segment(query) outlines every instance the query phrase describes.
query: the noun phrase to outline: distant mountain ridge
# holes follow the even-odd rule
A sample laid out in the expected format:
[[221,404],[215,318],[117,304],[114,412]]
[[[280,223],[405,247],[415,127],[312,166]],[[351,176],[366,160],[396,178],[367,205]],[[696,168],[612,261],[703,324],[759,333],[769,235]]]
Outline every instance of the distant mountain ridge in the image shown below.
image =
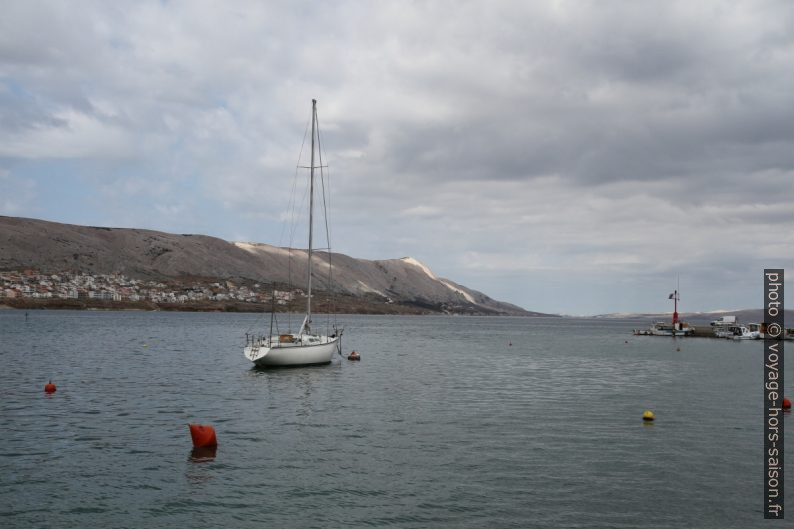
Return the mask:
[[[25,218],[0,216],[0,270],[33,269],[48,273],[64,272],[72,270],[95,274],[120,274],[139,279],[178,278],[232,279],[240,278],[269,283],[287,284],[291,276],[295,285],[300,288],[307,273],[308,255],[307,250],[282,248],[260,243],[232,242],[204,235],[182,235],[142,229],[79,226]],[[335,291],[353,296],[375,298],[391,303],[401,303],[424,306],[436,311],[458,311],[469,313],[516,315],[543,315],[508,303],[496,301],[484,294],[433,274],[429,267],[410,257],[398,259],[374,260],[357,259],[343,254],[314,251],[313,258],[318,288],[322,290],[330,256]],[[292,253],[291,270],[288,260]]]
[[[679,313],[679,317],[684,321],[695,323],[704,323],[713,321],[723,316],[735,316],[740,323],[755,323],[763,321],[763,309],[739,309],[737,310],[724,310],[701,312],[685,312]],[[662,321],[672,319],[672,312],[666,312],[664,313],[614,313],[597,315],[591,317],[602,319],[634,319],[657,320]],[[790,322],[794,321],[794,310],[785,310],[784,314],[786,322]]]

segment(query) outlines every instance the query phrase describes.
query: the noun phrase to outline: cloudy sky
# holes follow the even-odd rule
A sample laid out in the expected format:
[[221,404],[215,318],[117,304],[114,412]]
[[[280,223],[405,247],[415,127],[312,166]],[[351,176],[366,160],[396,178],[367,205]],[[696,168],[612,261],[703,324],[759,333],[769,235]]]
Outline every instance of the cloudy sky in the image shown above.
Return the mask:
[[684,311],[761,307],[763,267],[794,267],[794,3],[787,1],[656,1],[334,2],[267,1],[51,2],[5,0],[0,19],[0,214],[80,224],[145,228],[278,244],[312,97],[316,99],[331,176],[333,249],[358,257],[376,259],[414,256],[443,276],[528,309],[571,314],[672,310],[667,299],[679,276]]

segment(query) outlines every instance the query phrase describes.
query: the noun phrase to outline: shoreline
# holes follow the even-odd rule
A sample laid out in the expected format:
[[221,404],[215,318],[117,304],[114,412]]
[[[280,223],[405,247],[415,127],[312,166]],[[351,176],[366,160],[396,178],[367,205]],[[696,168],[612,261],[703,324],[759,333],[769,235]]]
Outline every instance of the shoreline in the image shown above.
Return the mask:
[[[158,303],[150,301],[117,301],[90,299],[46,299],[24,298],[5,298],[0,301],[0,310],[98,310],[143,311],[204,312],[269,313],[273,306],[269,304],[238,301],[207,301],[188,303]],[[560,317],[555,315],[515,314],[502,314],[485,310],[481,311],[452,311],[425,306],[350,299],[343,299],[333,304],[334,311],[328,311],[331,307],[325,303],[318,303],[315,310],[319,313],[330,312],[349,314],[378,315],[433,315],[470,316],[511,316],[534,317]],[[276,313],[299,312],[304,306],[296,302],[294,306],[282,305],[275,305]]]

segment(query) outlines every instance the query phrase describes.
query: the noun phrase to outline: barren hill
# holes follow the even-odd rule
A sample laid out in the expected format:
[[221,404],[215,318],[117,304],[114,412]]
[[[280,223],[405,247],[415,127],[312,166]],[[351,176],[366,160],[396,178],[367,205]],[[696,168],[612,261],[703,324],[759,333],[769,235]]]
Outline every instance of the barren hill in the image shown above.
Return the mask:
[[[231,242],[203,235],[174,234],[138,229],[78,226],[32,219],[0,216],[0,270],[16,270],[33,269],[47,273],[75,271],[97,274],[121,274],[138,279],[183,278],[227,279],[239,278],[262,282],[287,283],[292,275],[294,284],[300,285],[307,272],[308,256],[306,250],[281,248],[259,243]],[[377,260],[356,259],[339,253],[314,252],[313,257],[318,289],[324,289],[330,256],[335,291],[352,296],[426,307],[433,310],[447,310],[486,314],[541,315],[510,304],[494,300],[484,294],[435,275],[427,266],[412,258]]]

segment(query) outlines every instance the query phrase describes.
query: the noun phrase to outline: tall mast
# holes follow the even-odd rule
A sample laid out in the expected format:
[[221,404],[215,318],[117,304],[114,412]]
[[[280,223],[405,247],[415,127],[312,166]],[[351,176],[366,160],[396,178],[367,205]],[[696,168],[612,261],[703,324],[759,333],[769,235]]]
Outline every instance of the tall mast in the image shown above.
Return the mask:
[[312,246],[313,228],[313,204],[314,200],[313,189],[314,186],[315,152],[316,116],[316,99],[312,99],[312,121],[311,144],[310,181],[310,187],[309,230],[308,253],[308,281],[307,312],[304,329],[309,330],[309,325],[311,321],[312,275],[312,256],[313,250]]

